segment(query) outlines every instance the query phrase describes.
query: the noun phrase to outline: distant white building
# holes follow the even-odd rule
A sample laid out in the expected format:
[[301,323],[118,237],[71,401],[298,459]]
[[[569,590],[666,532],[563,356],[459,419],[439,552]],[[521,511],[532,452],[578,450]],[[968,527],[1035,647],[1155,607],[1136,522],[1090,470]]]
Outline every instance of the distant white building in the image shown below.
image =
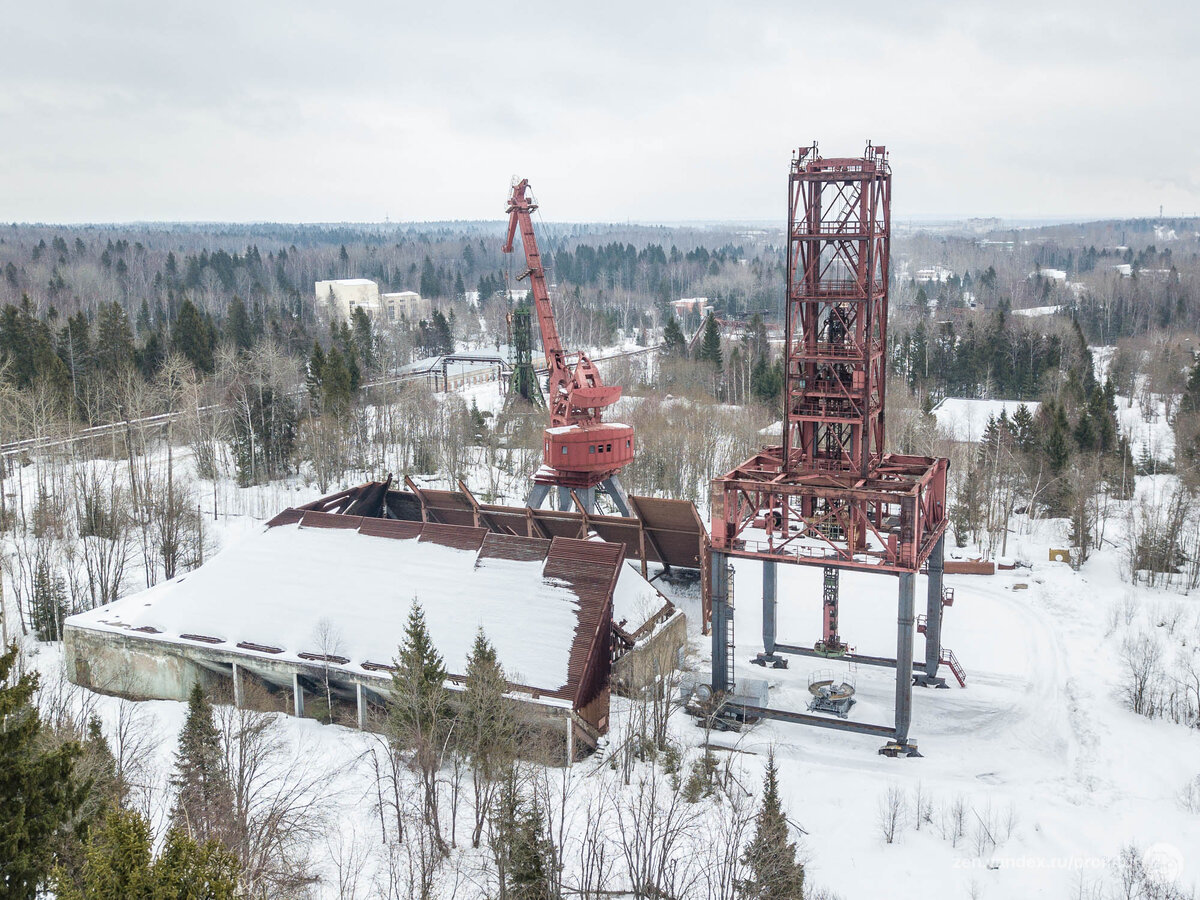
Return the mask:
[[916,281],[923,284],[936,282],[937,283],[945,283],[954,275],[953,271],[940,265],[935,265],[927,268],[918,269],[915,276]]
[[1064,270],[1043,267],[1032,273],[1028,276],[1032,278],[1039,275],[1044,278],[1066,284],[1067,274]]
[[315,293],[318,305],[324,307],[330,314],[344,320],[349,320],[356,308],[362,307],[369,315],[377,316],[381,308],[380,292],[377,284],[371,279],[340,279],[315,282]]
[[432,303],[415,292],[409,291],[381,294],[377,283],[370,279],[359,279],[318,280],[315,284],[315,293],[318,306],[322,307],[333,317],[343,320],[350,320],[356,308],[362,308],[371,319],[396,322],[403,318],[411,322],[429,318],[432,313]]
[[427,298],[422,298],[419,293],[411,291],[382,294],[382,301],[388,322],[397,322],[403,319],[411,323],[429,319],[432,314],[432,301]]
[[671,302],[672,309],[673,313],[676,318],[683,318],[690,313],[696,312],[702,317],[714,310],[707,297],[696,297],[694,298],[683,298]]

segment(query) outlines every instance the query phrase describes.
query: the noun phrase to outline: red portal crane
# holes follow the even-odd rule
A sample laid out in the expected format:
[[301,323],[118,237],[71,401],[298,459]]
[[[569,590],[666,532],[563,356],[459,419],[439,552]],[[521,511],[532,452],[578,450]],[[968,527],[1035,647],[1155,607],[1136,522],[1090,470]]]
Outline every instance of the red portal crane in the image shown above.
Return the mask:
[[617,473],[634,458],[633,426],[602,422],[602,411],[620,399],[622,387],[604,384],[598,368],[585,353],[579,352],[572,370],[558,334],[530,214],[538,208],[529,192],[529,181],[523,178],[513,188],[506,210],[510,217],[503,253],[513,252],[515,234],[520,229],[527,268],[518,281],[528,276],[549,371],[547,403],[551,422],[544,434],[542,467],[538,471],[526,505],[537,509],[553,487],[558,487],[559,509],[568,508],[572,489],[589,512],[594,508],[597,487],[605,489],[622,515],[630,516],[628,501]]

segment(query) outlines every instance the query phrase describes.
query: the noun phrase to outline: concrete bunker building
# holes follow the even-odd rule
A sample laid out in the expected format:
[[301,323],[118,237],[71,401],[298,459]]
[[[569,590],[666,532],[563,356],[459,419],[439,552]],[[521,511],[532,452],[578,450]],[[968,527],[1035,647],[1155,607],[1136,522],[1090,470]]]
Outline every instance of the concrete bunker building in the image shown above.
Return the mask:
[[413,600],[421,603],[432,638],[446,665],[450,687],[460,685],[476,630],[482,628],[496,648],[512,694],[554,738],[552,755],[568,761],[593,750],[608,727],[610,688],[673,662],[685,640],[684,616],[627,561],[627,545],[595,538],[517,534],[508,529],[433,521],[425,495],[389,490],[390,481],[369,483],[284,512],[189,573],[67,620],[64,637],[67,674],[74,684],[135,699],[185,699],[193,683],[226,693],[239,705],[252,685],[298,716],[304,714],[305,698],[325,700],[326,681],[344,718],[371,729],[390,689],[393,664]]

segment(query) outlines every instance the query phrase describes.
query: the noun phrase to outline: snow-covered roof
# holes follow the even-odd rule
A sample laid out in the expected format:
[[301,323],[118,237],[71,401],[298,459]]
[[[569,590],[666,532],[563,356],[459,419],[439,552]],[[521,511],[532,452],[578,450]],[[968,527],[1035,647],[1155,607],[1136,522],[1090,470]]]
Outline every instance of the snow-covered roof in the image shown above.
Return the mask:
[[990,418],[997,418],[1005,411],[1010,419],[1018,407],[1025,404],[1031,414],[1035,414],[1040,406],[1038,402],[1014,400],[985,400],[958,398],[944,398],[932,411],[939,428],[948,434],[951,440],[962,442],[973,442],[981,440]]
[[1053,305],[1049,306],[1044,306],[1012,310],[1013,315],[1028,317],[1038,317],[1054,315],[1062,311],[1065,307],[1061,305]]
[[[301,653],[346,656],[345,670],[364,672],[363,663],[389,664],[395,659],[413,600],[421,602],[432,638],[450,674],[462,674],[478,628],[484,628],[510,681],[551,692],[573,688],[579,673],[579,652],[589,653],[597,629],[607,620],[600,615],[618,573],[627,578],[619,545],[556,538],[553,542],[486,533],[481,529],[291,511],[274,520],[280,522],[232,545],[192,572],[67,620],[68,626],[120,633],[149,640],[188,643],[187,634],[216,640],[223,651],[262,653],[241,644],[279,649],[270,658],[299,662]],[[622,588],[623,602],[639,593],[640,572]],[[574,578],[575,571],[586,571],[586,578]]]

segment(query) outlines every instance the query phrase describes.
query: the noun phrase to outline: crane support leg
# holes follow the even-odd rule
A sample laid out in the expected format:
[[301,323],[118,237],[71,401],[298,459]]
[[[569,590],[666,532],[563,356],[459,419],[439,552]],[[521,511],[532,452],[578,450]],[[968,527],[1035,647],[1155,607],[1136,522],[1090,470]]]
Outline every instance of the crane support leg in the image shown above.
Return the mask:
[[571,497],[572,489],[583,507],[583,511],[589,515],[595,513],[595,497],[596,491],[595,487],[573,489],[567,486],[557,485],[558,506],[559,510],[568,511],[574,511],[575,507]]
[[902,746],[907,745],[911,714],[912,678],[909,674],[913,669],[915,586],[915,573],[900,573],[899,580],[897,646],[897,669],[895,707],[895,742]]
[[602,486],[618,510],[619,515],[626,517],[632,517],[628,496],[622,484],[618,475],[614,474],[601,482]]
[[928,559],[928,587],[925,632],[925,670],[916,676],[916,683],[927,686],[947,688],[945,678],[938,677],[938,670],[941,659],[941,631],[943,603],[944,543],[945,539],[944,534],[937,542]]
[[763,592],[762,629],[764,650],[751,660],[753,664],[775,668],[787,668],[788,663],[786,658],[776,654],[777,614],[777,563],[771,559],[762,562],[763,582]]
[[731,691],[733,687],[730,653],[732,641],[732,622],[733,610],[730,603],[729,578],[729,567],[725,554],[713,553],[711,557],[712,587],[712,623],[711,628],[712,650],[712,687],[715,694]]
[[542,506],[549,494],[551,485],[535,483],[532,487],[528,496],[526,504],[530,509],[537,509]]

